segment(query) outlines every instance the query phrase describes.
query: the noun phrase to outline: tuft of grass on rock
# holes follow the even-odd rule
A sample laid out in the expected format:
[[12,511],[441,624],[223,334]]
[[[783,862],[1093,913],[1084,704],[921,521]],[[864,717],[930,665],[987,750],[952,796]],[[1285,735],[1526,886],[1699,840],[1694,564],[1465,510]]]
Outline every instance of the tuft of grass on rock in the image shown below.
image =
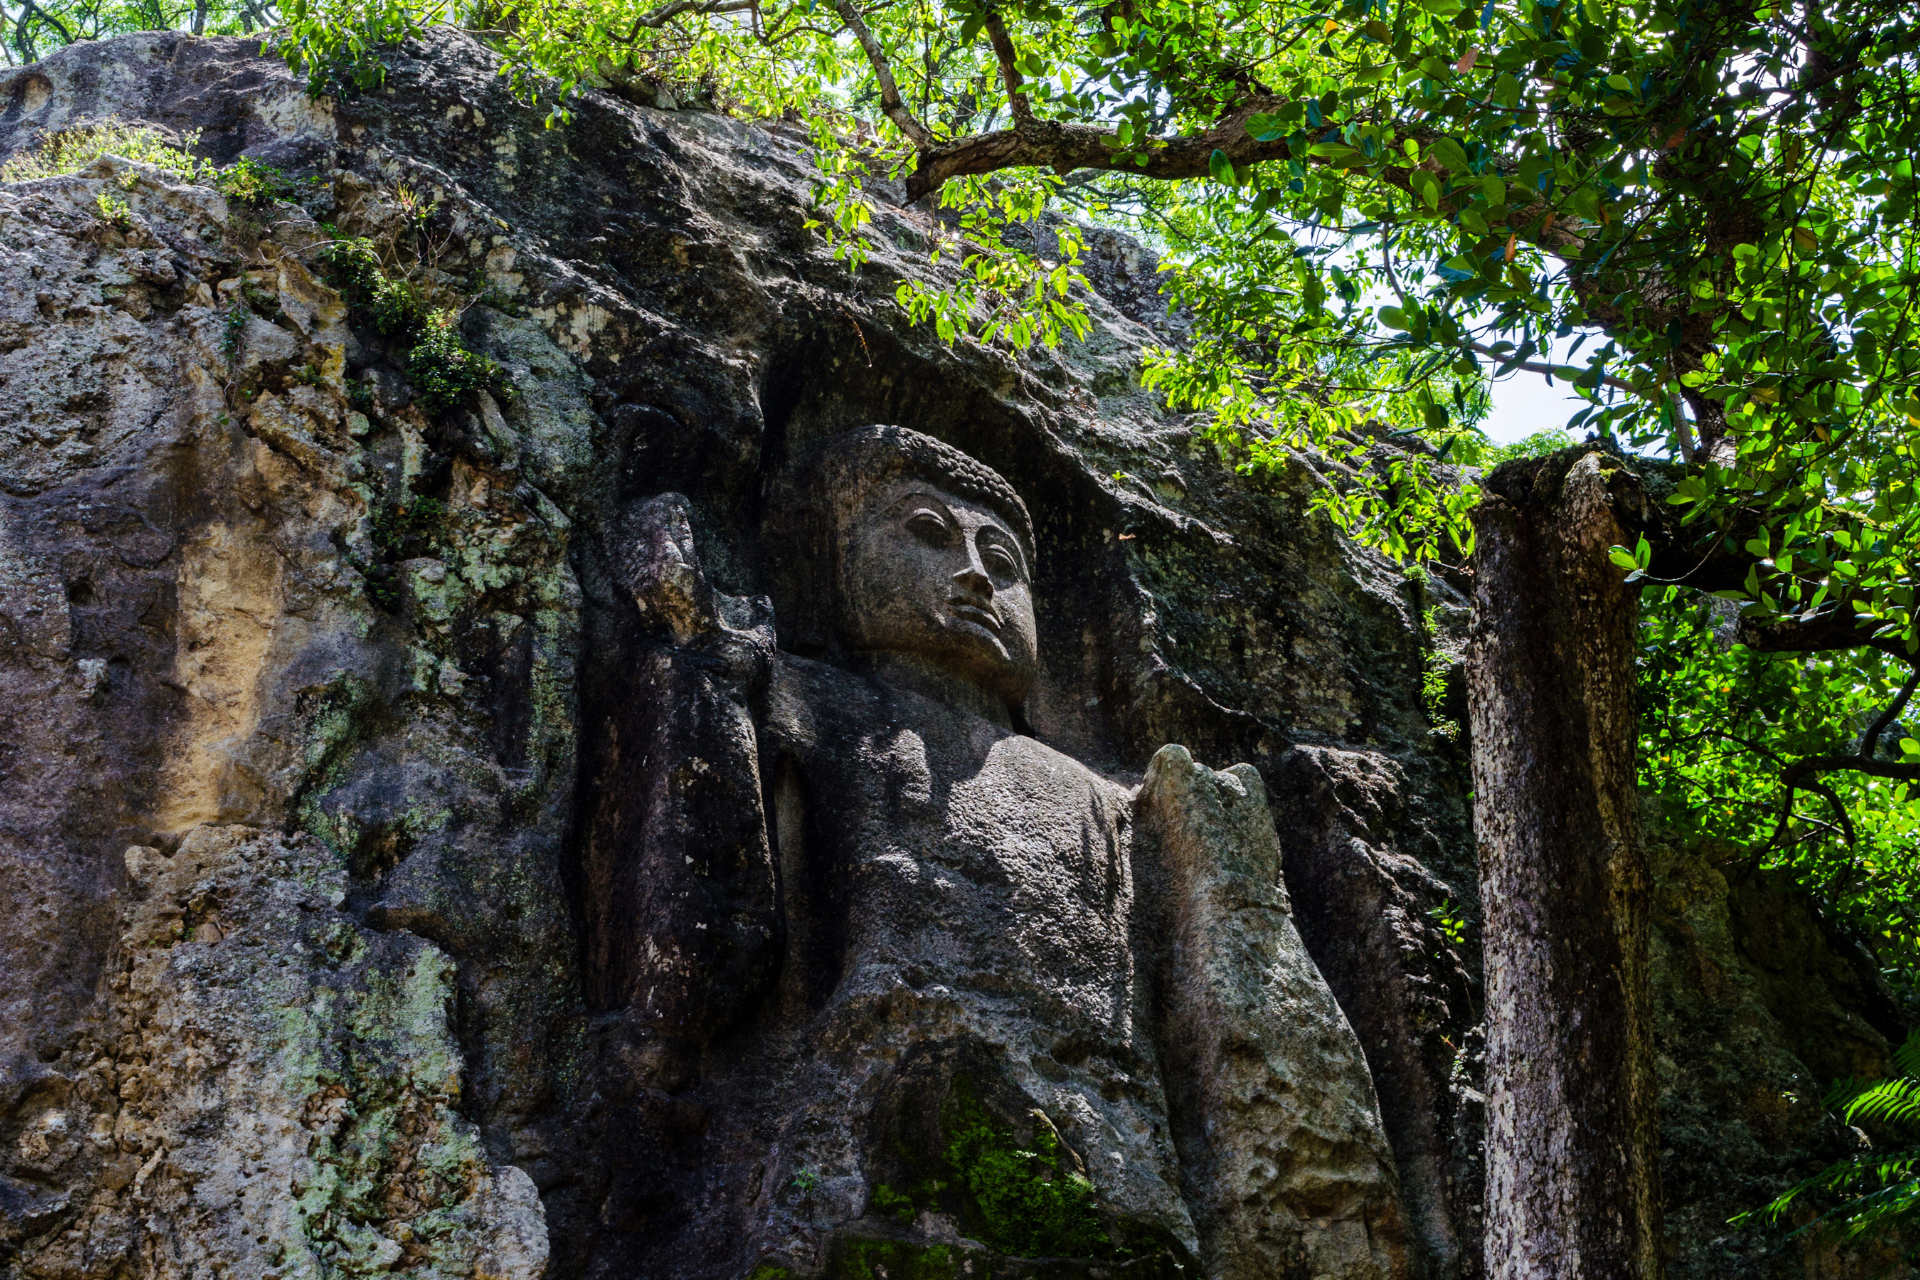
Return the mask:
[[103,156],[112,155],[172,171],[191,181],[203,181],[216,172],[214,166],[190,153],[200,137],[198,130],[185,134],[177,145],[152,126],[127,123],[113,117],[100,121],[78,124],[47,134],[36,148],[0,163],[0,182],[18,182],[77,173]]

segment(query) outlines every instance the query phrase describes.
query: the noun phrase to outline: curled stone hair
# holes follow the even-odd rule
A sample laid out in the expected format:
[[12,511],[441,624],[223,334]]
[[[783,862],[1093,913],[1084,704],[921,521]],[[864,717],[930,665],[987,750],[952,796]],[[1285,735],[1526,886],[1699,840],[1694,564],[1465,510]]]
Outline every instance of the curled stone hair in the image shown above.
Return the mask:
[[960,497],[980,502],[1005,520],[1031,566],[1034,562],[1034,529],[1024,502],[1002,475],[958,449],[924,433],[897,426],[876,424],[859,428],[825,440],[802,457],[772,489],[767,526],[769,560],[777,567],[773,591],[782,646],[803,653],[826,653],[840,648],[839,591],[834,572],[841,550],[837,543],[840,529],[877,485],[899,477],[919,480]]

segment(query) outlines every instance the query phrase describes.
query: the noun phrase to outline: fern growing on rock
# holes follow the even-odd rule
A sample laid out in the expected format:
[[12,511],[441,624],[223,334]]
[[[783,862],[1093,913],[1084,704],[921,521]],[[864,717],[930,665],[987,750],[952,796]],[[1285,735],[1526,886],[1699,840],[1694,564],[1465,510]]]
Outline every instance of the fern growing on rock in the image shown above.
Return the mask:
[[1839,1202],[1808,1222],[1801,1230],[1823,1227],[1850,1238],[1920,1218],[1920,1031],[1915,1031],[1894,1055],[1896,1075],[1876,1081],[1845,1080],[1836,1085],[1825,1101],[1849,1124],[1866,1122],[1910,1138],[1908,1145],[1893,1151],[1867,1150],[1837,1163],[1786,1191],[1763,1209],[1735,1221],[1757,1216],[1769,1222],[1783,1218],[1795,1201],[1812,1192],[1838,1195]]

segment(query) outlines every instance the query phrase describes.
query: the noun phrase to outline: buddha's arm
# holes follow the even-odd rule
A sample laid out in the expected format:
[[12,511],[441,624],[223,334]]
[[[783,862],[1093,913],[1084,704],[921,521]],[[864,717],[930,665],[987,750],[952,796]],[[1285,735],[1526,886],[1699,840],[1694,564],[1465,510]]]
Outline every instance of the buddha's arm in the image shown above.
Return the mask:
[[616,572],[632,592],[651,638],[642,650],[608,735],[586,856],[584,895],[589,927],[589,980],[599,1009],[622,1014],[637,1039],[673,1049],[697,1049],[765,995],[780,954],[777,899],[749,695],[765,679],[774,646],[770,607],[764,599],[742,600],[715,593],[695,558],[686,499],[669,493],[633,508],[622,522]]
[[1190,1204],[1201,1239],[1204,1274],[1226,1280],[1294,1273],[1387,1278],[1403,1262],[1392,1166],[1362,1048],[1299,937],[1281,876],[1281,854],[1262,779],[1248,764],[1219,773],[1194,761],[1184,748],[1169,745],[1152,759],[1136,803],[1137,866],[1158,969],[1157,1036],[1183,1182],[1201,1202]]

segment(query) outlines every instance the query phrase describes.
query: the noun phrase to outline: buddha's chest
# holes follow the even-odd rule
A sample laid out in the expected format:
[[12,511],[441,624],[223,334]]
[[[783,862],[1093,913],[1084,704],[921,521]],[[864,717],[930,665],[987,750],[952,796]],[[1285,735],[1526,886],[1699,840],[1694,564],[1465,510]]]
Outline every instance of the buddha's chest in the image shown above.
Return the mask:
[[791,825],[804,844],[807,879],[831,884],[842,909],[850,960],[883,956],[905,964],[949,962],[992,970],[1035,969],[1071,986],[1124,972],[1133,893],[1130,860],[1131,793],[1046,745],[910,695],[891,695],[857,679],[817,678],[782,691],[773,719],[785,758],[772,766],[796,788],[804,820]]

